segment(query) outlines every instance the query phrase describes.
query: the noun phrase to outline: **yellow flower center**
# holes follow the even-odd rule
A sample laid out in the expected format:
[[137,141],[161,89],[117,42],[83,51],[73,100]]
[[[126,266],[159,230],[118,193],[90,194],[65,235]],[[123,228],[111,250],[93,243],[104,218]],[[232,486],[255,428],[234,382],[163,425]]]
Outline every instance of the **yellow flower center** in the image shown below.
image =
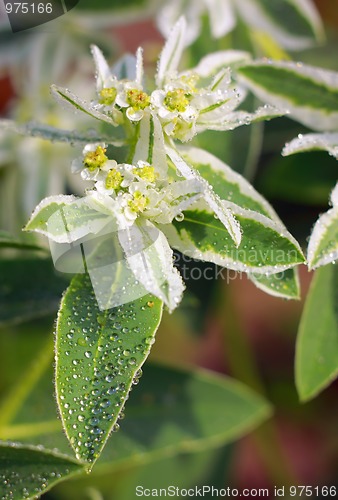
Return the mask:
[[142,179],[152,183],[156,180],[156,175],[154,167],[150,166],[143,166],[142,168],[136,167],[133,169],[133,173]]
[[139,191],[135,191],[133,195],[133,199],[128,201],[128,205],[131,210],[136,213],[138,213],[143,212],[150,200]]
[[115,87],[112,87],[108,88],[104,88],[99,92],[100,98],[99,102],[102,104],[106,105],[110,105],[114,104],[117,95],[117,91]]
[[91,151],[86,154],[83,161],[84,165],[91,171],[93,171],[98,168],[102,167],[107,160],[108,159],[106,155],[105,156],[106,149],[101,146],[98,146],[95,151]]
[[149,106],[150,104],[150,98],[147,93],[144,92],[137,89],[130,89],[127,93],[127,101],[130,106],[135,110],[142,110]]
[[122,182],[123,178],[122,174],[118,171],[115,169],[113,169],[108,172],[105,183],[107,189],[112,189],[117,190],[120,186]]
[[172,91],[168,91],[164,99],[164,104],[170,111],[174,111],[183,112],[185,111],[189,103],[189,99],[188,99],[184,89],[177,89]]

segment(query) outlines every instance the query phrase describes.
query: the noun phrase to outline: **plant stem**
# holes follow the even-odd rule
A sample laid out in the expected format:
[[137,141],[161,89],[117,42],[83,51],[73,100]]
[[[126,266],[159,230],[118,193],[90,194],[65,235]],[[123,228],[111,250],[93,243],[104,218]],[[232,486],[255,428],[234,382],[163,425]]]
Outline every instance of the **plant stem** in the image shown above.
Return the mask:
[[[241,326],[237,311],[230,293],[226,293],[226,289],[222,282],[222,289],[221,298],[217,306],[217,316],[221,325],[224,337],[226,353],[230,371],[236,378],[257,392],[265,396],[265,389],[255,362],[255,359],[244,331]],[[273,420],[264,424],[257,430],[252,433],[253,440],[271,481],[277,487],[295,485],[298,483],[281,447],[278,438],[274,421]]]

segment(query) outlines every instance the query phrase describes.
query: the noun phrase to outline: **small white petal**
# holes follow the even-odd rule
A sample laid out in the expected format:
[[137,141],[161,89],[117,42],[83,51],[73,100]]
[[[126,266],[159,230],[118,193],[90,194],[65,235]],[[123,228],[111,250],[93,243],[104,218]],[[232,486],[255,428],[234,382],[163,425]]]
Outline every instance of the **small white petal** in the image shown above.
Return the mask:
[[135,110],[131,107],[129,107],[126,112],[126,116],[127,116],[129,120],[138,122],[139,121],[143,118],[144,114],[144,111],[142,110]]

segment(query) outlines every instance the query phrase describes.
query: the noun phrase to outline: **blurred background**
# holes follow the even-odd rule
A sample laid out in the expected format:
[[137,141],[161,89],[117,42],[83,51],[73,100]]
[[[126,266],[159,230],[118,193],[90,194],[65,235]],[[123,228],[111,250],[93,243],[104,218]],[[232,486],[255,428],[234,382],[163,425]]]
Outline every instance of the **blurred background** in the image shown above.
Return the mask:
[[[124,460],[114,459],[88,476],[61,483],[43,496],[47,499],[73,500],[134,499],[136,485],[154,488],[173,484],[183,487],[207,484],[217,487],[260,488],[288,485],[338,485],[337,382],[333,384],[314,400],[303,405],[299,402],[294,382],[294,363],[296,335],[304,302],[312,277],[304,265],[300,269],[302,296],[301,301],[287,301],[266,295],[243,275],[222,271],[211,264],[188,260],[178,253],[175,259],[186,281],[187,290],[181,307],[171,315],[165,313],[149,361],[166,366],[203,368],[233,377],[264,396],[274,406],[274,414],[269,421],[241,439],[225,446],[222,441],[193,452],[181,446],[168,452],[130,456]],[[146,72],[151,75],[155,71],[157,58],[163,43],[163,16],[159,23],[160,2],[136,1],[80,0],[79,4],[67,15],[37,28],[13,34],[3,12],[0,33],[0,110],[2,118],[12,118],[22,123],[33,120],[62,128],[93,127],[87,118],[60,107],[49,94],[49,86],[53,83],[70,88],[85,98],[92,98],[94,75],[89,45],[93,43],[99,45],[112,65],[127,51],[133,53],[141,45],[144,49]],[[319,214],[326,211],[329,194],[337,179],[337,162],[323,151],[282,158],[280,153],[285,143],[306,130],[303,126],[287,118],[279,118],[264,124],[257,124],[226,133],[208,132],[198,137],[195,142],[213,153],[250,180],[258,191],[269,200],[289,230],[305,248],[311,229]],[[5,299],[0,307],[0,391],[5,401],[22,376],[30,372],[36,354],[51,340],[58,303],[69,277],[55,274],[49,261],[42,265],[36,253],[17,252],[14,257],[2,250],[0,256],[0,298]],[[38,202],[45,196],[62,193],[81,193],[82,183],[70,173],[70,161],[78,155],[78,147],[24,137],[0,127],[0,229],[21,237],[21,228]],[[228,35],[212,39],[208,18],[202,15],[199,36],[186,51],[185,56],[188,68],[197,63],[200,57],[212,51],[231,48],[248,50],[255,56],[290,58],[338,71],[338,0],[315,0],[324,26],[325,38],[305,49],[276,47],[240,18]],[[45,403],[41,394],[52,393],[52,360],[50,355],[39,375],[46,385],[34,403],[36,413],[49,403],[55,415],[57,406],[52,398]],[[0,438],[8,439],[5,432]]]

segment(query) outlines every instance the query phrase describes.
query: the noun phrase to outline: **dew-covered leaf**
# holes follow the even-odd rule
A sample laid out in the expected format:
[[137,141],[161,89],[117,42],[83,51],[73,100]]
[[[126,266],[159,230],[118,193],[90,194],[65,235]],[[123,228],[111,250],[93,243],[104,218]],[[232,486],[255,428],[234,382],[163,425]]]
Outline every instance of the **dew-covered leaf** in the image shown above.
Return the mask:
[[[226,444],[245,435],[263,422],[270,416],[271,408],[265,400],[241,383],[231,378],[196,369],[192,371],[156,365],[147,362],[140,382],[131,392],[125,411],[125,417],[120,422],[121,428],[108,441],[99,460],[95,465],[94,472],[101,473],[113,470],[123,463],[127,465],[142,460],[152,461],[169,453],[173,456],[182,452],[193,452]],[[52,393],[52,369],[49,367],[11,424],[0,432],[6,432],[6,438],[23,440],[50,447],[56,447],[65,453],[70,453],[69,446],[61,429],[60,421],[53,417],[56,413],[55,403]]]
[[258,288],[267,293],[274,296],[286,299],[300,299],[300,286],[299,281],[298,270],[296,267],[274,274],[248,274],[248,277]]
[[338,159],[338,133],[324,133],[322,134],[300,134],[297,138],[293,139],[290,143],[287,143],[283,149],[282,154],[286,156],[300,152],[311,151],[325,150],[332,156]]
[[68,283],[64,277],[56,275],[53,264],[50,259],[32,258],[8,258],[0,260],[0,327],[9,324],[15,324],[35,318],[44,316],[57,311],[61,296]]
[[289,111],[290,116],[314,130],[323,131],[336,131],[338,127],[338,73],[327,70],[293,62],[269,61],[257,61],[240,66],[237,70],[237,78],[243,85],[247,87],[263,101],[283,110]]
[[86,144],[100,142],[111,144],[117,147],[123,145],[123,142],[115,140],[110,137],[91,131],[85,132],[81,132],[73,130],[66,130],[57,128],[36,122],[28,122],[24,124],[20,124],[11,120],[3,119],[0,122],[0,129],[6,129],[25,136],[30,136],[48,140],[54,142],[67,142],[71,144],[80,143]]
[[40,497],[43,493],[47,491],[55,484],[67,478],[75,475],[83,471],[83,465],[77,462],[70,457],[61,454],[44,448],[31,446],[8,442],[0,442],[0,495],[2,500],[20,500]]
[[312,269],[334,262],[338,259],[338,182],[331,195],[331,202],[334,207],[319,217],[314,227],[309,241],[307,254],[309,267]]
[[303,402],[313,398],[331,383],[338,376],[338,266],[331,264],[317,270],[313,279],[306,301],[299,328],[296,349],[296,384],[299,396]]
[[105,214],[99,212],[88,203],[89,197],[77,198],[72,195],[58,195],[44,198],[35,209],[29,221],[24,229],[27,231],[34,231],[42,234],[54,241],[58,243],[71,243],[91,233],[97,233],[112,220]]
[[[75,276],[61,303],[57,323],[56,356],[56,381],[57,399],[64,427],[69,440],[76,453],[77,458],[91,464],[99,457],[111,431],[114,427],[123,408],[131,387],[141,367],[149,353],[161,318],[162,301],[149,294],[131,302],[104,311],[100,311],[88,274]],[[117,275],[112,287],[122,286]]]
[[224,226],[207,208],[199,204],[198,209],[185,211],[184,221],[173,221],[173,224],[162,226],[162,230],[166,235],[171,246],[189,256],[196,259],[213,262],[221,266],[241,272],[270,273],[275,273],[279,272],[303,262],[304,258],[298,244],[286,230],[282,231],[280,225],[268,218],[256,212],[242,209],[233,205],[231,209],[241,227],[242,237],[240,244],[237,248]]
[[213,189],[213,186],[207,182],[193,166],[182,157],[178,150],[167,145],[166,150],[168,156],[176,168],[178,173],[186,179],[199,184],[203,193],[204,200],[209,210],[211,209],[226,229],[237,247],[241,241],[241,229],[237,219],[234,216],[231,209],[223,204],[221,199]]
[[81,99],[67,89],[52,85],[51,90],[52,95],[61,103],[71,107],[74,112],[74,108],[78,111],[80,111],[96,119],[110,124],[115,126],[115,122],[112,116],[109,115],[100,111],[98,107],[91,104]]
[[185,160],[196,169],[203,178],[212,186],[214,191],[221,199],[234,203],[240,207],[258,212],[268,217],[273,220],[280,222],[280,220],[272,207],[254,188],[247,180],[215,156],[202,149],[189,147],[181,147],[179,150]]
[[283,47],[289,50],[302,50],[318,42],[323,40],[324,35],[323,28],[320,17],[313,4],[308,0],[242,0],[236,3],[236,7],[244,20],[251,28],[264,32],[270,33],[277,42]]

